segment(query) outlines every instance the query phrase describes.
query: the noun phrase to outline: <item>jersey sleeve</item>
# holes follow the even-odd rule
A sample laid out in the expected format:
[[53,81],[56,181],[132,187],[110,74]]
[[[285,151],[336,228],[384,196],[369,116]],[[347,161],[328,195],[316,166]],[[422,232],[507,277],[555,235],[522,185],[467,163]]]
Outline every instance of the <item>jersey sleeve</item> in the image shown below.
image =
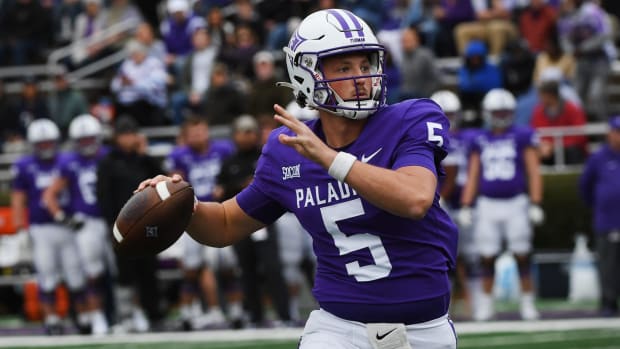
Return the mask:
[[167,156],[163,162],[163,168],[166,173],[170,173],[185,172],[179,160],[179,150],[177,149],[175,150],[174,150]]
[[540,143],[540,139],[538,134],[537,134],[533,128],[528,127],[524,127],[520,129],[518,141],[521,144],[523,148],[530,147],[538,147]]
[[27,178],[24,174],[24,165],[21,161],[16,163],[11,166],[12,186],[12,190],[22,191],[26,191],[28,188]]
[[427,99],[422,99],[414,102],[410,106],[403,117],[406,124],[410,125],[405,131],[404,135],[396,149],[393,169],[396,169],[407,166],[421,166],[426,168],[437,175],[443,175],[443,171],[441,170],[440,163],[447,155],[449,147],[449,121],[438,105]]
[[250,185],[240,192],[236,197],[237,202],[244,212],[253,218],[262,222],[267,225],[271,224],[287,211],[279,202],[276,198],[277,183],[273,180],[278,177],[273,170],[274,155],[272,153],[276,147],[273,147],[274,133],[272,133],[268,142],[263,148],[263,151],[257,163],[257,167],[255,173],[254,178]]
[[70,178],[71,174],[70,173],[70,168],[68,159],[66,159],[60,161],[58,166],[59,170],[59,173],[60,177],[65,178]]

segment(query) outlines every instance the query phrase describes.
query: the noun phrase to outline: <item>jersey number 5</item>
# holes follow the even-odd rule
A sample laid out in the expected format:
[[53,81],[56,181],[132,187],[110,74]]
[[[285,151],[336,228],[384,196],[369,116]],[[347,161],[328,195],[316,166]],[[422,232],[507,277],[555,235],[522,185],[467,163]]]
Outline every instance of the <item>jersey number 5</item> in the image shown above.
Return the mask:
[[374,264],[361,266],[357,260],[346,264],[347,273],[355,278],[359,282],[364,282],[376,280],[388,276],[392,268],[392,266],[380,237],[366,233],[347,236],[338,227],[337,222],[365,214],[360,198],[352,200],[329,206],[323,207],[320,209],[323,222],[328,232],[333,236],[336,247],[338,248],[341,256],[361,249],[368,248],[374,261]]
[[435,130],[437,129],[441,130],[444,128],[441,124],[433,122],[427,122],[428,141],[432,142],[436,142],[439,147],[443,146],[444,142],[443,136],[435,134]]

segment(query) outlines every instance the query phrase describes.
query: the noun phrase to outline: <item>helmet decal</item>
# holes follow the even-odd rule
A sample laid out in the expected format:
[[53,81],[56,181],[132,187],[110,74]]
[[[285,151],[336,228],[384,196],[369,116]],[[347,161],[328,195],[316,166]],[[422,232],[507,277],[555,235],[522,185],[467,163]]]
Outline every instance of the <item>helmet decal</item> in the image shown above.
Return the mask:
[[[364,38],[364,33],[363,28],[361,24],[354,14],[348,11],[344,10],[339,11],[335,10],[328,10],[327,12],[335,18],[338,22],[340,26],[338,29],[344,33],[346,38],[353,38],[353,31],[359,36],[357,37]],[[352,30],[349,24],[342,14],[346,14],[347,16],[354,26]],[[359,39],[355,41],[360,41]]]

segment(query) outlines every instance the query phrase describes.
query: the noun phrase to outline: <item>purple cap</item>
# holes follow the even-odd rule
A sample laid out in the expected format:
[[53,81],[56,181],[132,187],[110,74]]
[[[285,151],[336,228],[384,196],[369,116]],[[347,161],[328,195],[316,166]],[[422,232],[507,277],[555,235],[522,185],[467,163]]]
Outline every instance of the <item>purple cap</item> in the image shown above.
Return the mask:
[[609,124],[610,128],[617,130],[620,130],[620,115],[616,115],[609,118]]

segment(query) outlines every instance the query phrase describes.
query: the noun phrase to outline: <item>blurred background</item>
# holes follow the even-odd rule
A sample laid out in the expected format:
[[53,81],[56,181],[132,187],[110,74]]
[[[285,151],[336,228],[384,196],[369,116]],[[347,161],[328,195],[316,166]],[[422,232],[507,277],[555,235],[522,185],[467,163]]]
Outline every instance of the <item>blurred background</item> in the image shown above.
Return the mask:
[[[368,22],[386,48],[389,104],[410,98],[427,98],[440,89],[453,91],[462,101],[461,129],[485,127],[480,104],[487,91],[501,86],[511,92],[517,101],[513,123],[534,128],[541,139],[540,151],[544,181],[545,223],[535,228],[532,268],[538,305],[543,319],[600,317],[597,265],[592,212],[580,196],[578,182],[586,160],[605,143],[610,117],[620,114],[619,1],[542,0],[192,0],[4,0],[0,6],[0,335],[44,333],[31,242],[26,226],[15,226],[11,207],[12,165],[31,150],[25,131],[33,120],[49,118],[60,128],[60,150],[70,150],[69,124],[79,115],[89,112],[102,124],[102,143],[112,146],[119,117],[131,117],[144,143],[143,153],[159,161],[162,170],[170,173],[184,170],[169,163],[174,149],[190,143],[187,130],[205,121],[207,135],[197,142],[229,142],[232,150],[223,159],[245,148],[244,142],[260,147],[269,131],[274,128],[272,104],[280,103],[304,120],[317,117],[312,111],[299,109],[288,89],[274,86],[276,81],[288,81],[282,50],[300,19],[315,10],[336,7],[349,9]],[[192,287],[188,286],[187,261],[183,261],[185,248],[181,241],[157,257],[155,272],[156,311],[148,315],[148,326],[142,326],[132,318],[131,297],[117,281],[115,262],[106,268],[104,305],[111,332],[127,332],[237,328],[274,328],[300,326],[315,305],[311,292],[314,263],[310,244],[294,217],[285,217],[267,231],[253,235],[250,249],[235,247],[234,251],[200,250]],[[518,320],[518,275],[514,259],[506,254],[497,261],[495,288],[499,320]],[[557,120],[534,115],[555,108],[553,96],[571,103],[580,117]],[[56,290],[56,308],[61,317],[74,317],[68,290],[62,282]],[[455,320],[471,321],[471,311],[464,300],[455,298],[452,310]],[[220,176],[208,193],[218,185],[230,184],[230,177]],[[256,132],[257,139],[242,140],[244,132]],[[65,327],[66,334],[78,332],[69,321]],[[249,275],[248,265],[257,267]]]

